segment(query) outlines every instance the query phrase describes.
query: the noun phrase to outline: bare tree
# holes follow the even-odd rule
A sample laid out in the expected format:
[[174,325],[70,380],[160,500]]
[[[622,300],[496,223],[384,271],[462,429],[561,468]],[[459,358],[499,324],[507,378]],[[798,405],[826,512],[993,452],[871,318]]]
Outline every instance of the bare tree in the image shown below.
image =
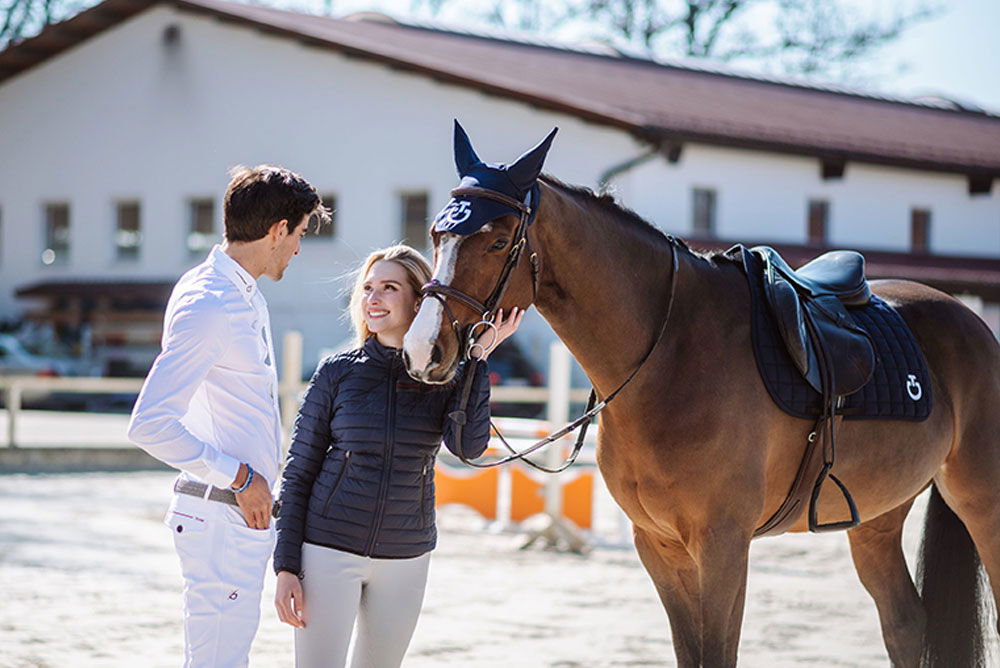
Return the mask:
[[[911,26],[937,15],[942,9],[927,4],[939,0],[491,0],[409,0],[411,15],[435,18],[446,15],[466,23],[497,26],[542,34],[571,34],[576,37],[586,36],[649,55],[706,58],[761,67],[775,73],[820,75],[843,80],[857,80],[853,66],[896,39]],[[100,0],[0,0],[0,49]],[[287,0],[244,0],[287,8]],[[324,14],[332,14],[336,3],[332,0],[322,0]]]
[[71,0],[5,0],[0,0],[0,50],[36,33],[49,24],[60,21],[71,16],[84,7],[88,3]]
[[[941,8],[926,4],[932,0],[860,2],[856,0],[559,0],[493,0],[489,4],[467,0],[423,0],[439,12],[446,4],[466,7],[465,17],[504,27],[547,34],[572,25],[577,33],[657,56],[681,56],[763,64],[768,69],[791,74],[819,74],[850,78],[850,66],[898,38],[911,26],[940,14]],[[483,13],[474,13],[485,4],[490,8]]]

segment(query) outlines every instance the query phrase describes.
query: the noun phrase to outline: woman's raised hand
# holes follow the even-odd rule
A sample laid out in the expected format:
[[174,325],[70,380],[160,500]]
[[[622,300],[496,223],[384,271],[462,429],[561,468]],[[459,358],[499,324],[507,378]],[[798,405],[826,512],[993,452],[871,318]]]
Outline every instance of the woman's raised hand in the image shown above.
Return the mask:
[[525,311],[515,306],[505,319],[503,309],[498,309],[494,322],[496,331],[489,327],[476,340],[477,345],[472,352],[474,357],[485,360],[492,351],[503,341],[515,333],[519,327]]

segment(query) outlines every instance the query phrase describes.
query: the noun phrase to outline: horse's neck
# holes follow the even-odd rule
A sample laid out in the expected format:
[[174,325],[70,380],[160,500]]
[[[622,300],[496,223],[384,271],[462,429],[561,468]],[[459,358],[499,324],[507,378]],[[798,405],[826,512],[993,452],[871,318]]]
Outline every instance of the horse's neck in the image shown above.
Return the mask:
[[670,303],[672,267],[670,248],[647,239],[633,230],[626,229],[607,212],[587,212],[563,193],[557,193],[563,199],[540,211],[536,229],[540,243],[541,272],[536,303],[538,309],[583,367],[600,393],[606,394],[616,388],[639,364],[659,333]]

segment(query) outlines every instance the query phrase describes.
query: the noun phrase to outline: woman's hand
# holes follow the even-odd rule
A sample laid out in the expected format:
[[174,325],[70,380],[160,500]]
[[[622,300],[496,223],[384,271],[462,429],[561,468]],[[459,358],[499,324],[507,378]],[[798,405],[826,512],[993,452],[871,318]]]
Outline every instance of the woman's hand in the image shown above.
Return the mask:
[[280,620],[296,628],[305,628],[305,611],[303,590],[300,580],[295,574],[286,571],[282,571],[277,574],[277,581],[275,597],[275,606]]
[[525,311],[515,306],[505,320],[503,310],[499,309],[494,320],[495,330],[488,328],[477,338],[476,343],[472,351],[472,357],[485,360],[488,356],[498,345],[516,332],[521,322]]

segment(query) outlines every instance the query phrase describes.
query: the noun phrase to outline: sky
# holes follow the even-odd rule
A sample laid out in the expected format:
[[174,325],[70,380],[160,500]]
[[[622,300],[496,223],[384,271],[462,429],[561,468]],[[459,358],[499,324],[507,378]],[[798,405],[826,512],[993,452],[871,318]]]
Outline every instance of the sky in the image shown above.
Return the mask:
[[1000,112],[1000,0],[953,0],[944,14],[928,23],[916,26],[897,43],[886,49],[886,56],[908,63],[910,68],[904,75],[883,82],[883,87],[907,94],[919,94],[929,91],[945,93],[954,98],[970,101],[993,111]]
[[[860,67],[867,81],[863,89],[912,97],[928,94],[938,94],[1000,113],[1000,39],[997,34],[1000,29],[1000,0],[937,0],[944,11],[935,18],[912,27],[901,39],[878,52],[871,62]],[[414,0],[331,0],[334,16],[341,16],[354,11],[378,10],[402,17],[407,15]],[[324,0],[287,0],[290,6],[308,6],[319,12]],[[461,27],[450,18],[463,15],[457,11],[450,16],[442,13],[442,21]]]

